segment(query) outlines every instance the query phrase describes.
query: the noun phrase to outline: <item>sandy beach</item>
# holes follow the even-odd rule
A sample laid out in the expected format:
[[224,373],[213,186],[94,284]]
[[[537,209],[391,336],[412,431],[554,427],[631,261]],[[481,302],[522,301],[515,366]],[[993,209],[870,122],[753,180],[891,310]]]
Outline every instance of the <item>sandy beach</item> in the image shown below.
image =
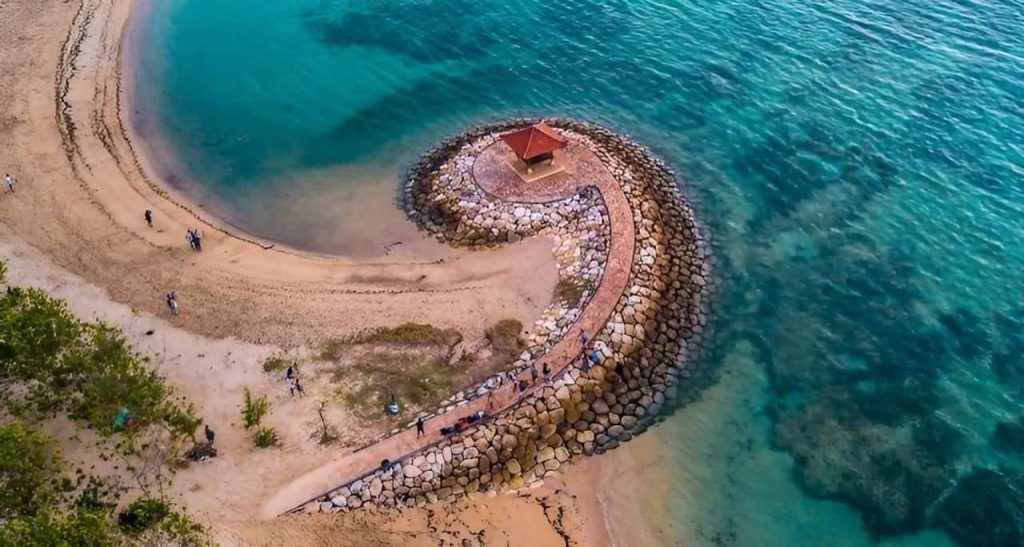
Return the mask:
[[[17,192],[0,198],[0,255],[8,262],[12,284],[40,287],[65,300],[78,315],[123,327],[132,345],[153,358],[154,367],[182,394],[195,403],[203,419],[216,424],[222,456],[179,472],[172,493],[188,510],[212,525],[218,541],[227,544],[336,544],[341,533],[349,544],[433,544],[473,537],[510,545],[609,544],[598,491],[601,457],[569,472],[563,484],[548,484],[526,495],[469,498],[451,507],[438,505],[409,510],[253,521],[261,499],[295,476],[325,463],[366,440],[358,430],[348,431],[342,446],[320,447],[315,441],[317,395],[293,402],[261,368],[262,360],[280,350],[373,327],[413,321],[459,330],[469,345],[481,339],[485,326],[512,316],[530,326],[551,299],[558,276],[549,241],[536,237],[492,251],[460,251],[422,244],[404,246],[399,252],[358,259],[304,252],[237,232],[157,177],[158,171],[123,119],[126,97],[122,85],[123,39],[135,5],[132,0],[0,1],[0,33],[7,38],[0,52],[0,168],[19,177]],[[284,449],[258,452],[236,424],[244,387],[269,392],[277,409],[269,420],[283,433]],[[387,215],[380,230],[394,229],[408,239],[415,226],[396,215]],[[189,228],[200,228],[205,235],[202,253],[190,251],[184,239]],[[174,318],[164,311],[163,295],[172,289],[178,294],[183,313]],[[88,460],[87,447],[77,446],[66,431],[64,448],[71,459]],[[333,409],[330,418],[337,423],[350,422],[345,409]],[[154,227],[146,227],[142,212],[154,211]],[[361,254],[374,254],[368,243]]]
[[[134,2],[89,0],[80,3],[46,2],[12,2],[3,7],[6,36],[11,37],[3,50],[2,124],[4,147],[0,163],[21,180],[17,195],[0,203],[6,229],[68,270],[108,290],[113,298],[143,312],[161,313],[163,293],[177,290],[184,314],[177,321],[192,332],[264,343],[290,345],[376,326],[415,321],[459,329],[470,340],[480,336],[483,326],[511,316],[529,325],[549,301],[557,277],[548,242],[537,240],[484,253],[453,252],[443,260],[406,255],[359,260],[315,255],[232,232],[198,206],[154,179],[142,147],[134,144],[122,118],[121,42]],[[199,227],[205,234],[203,253],[191,253],[185,241],[186,230]],[[141,214],[148,209],[154,211],[154,228],[148,229]]]

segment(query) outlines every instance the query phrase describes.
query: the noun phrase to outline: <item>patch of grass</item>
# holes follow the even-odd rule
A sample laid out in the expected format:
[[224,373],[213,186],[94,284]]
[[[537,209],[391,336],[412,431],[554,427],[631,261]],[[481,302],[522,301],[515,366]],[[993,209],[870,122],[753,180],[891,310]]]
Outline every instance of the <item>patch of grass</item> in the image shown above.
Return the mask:
[[254,437],[254,442],[255,446],[262,448],[277,446],[279,443],[279,438],[274,427],[267,427],[258,431]]
[[520,338],[523,328],[522,323],[515,319],[503,319],[490,327],[485,331],[485,335],[496,353],[516,355],[526,347],[524,341]]
[[282,371],[290,367],[298,366],[298,361],[280,356],[271,356],[264,361],[263,366],[263,370],[268,373],[272,373]]
[[427,324],[406,323],[393,327],[383,327],[369,330],[348,338],[334,338],[328,340],[321,346],[320,360],[336,360],[340,358],[346,349],[353,346],[375,344],[410,347],[421,346],[433,346],[450,348],[462,341],[462,335],[454,329],[443,329]]
[[591,288],[591,284],[589,280],[577,277],[569,277],[571,278],[560,279],[556,287],[556,295],[570,307],[578,307],[586,291]]
[[394,394],[406,414],[411,409],[427,408],[437,404],[460,387],[463,382],[463,377],[470,363],[463,360],[451,365],[441,356],[427,357],[387,352],[376,352],[351,365],[334,371],[334,379],[349,385],[340,391],[341,398],[357,417],[366,419],[383,416],[389,394]]

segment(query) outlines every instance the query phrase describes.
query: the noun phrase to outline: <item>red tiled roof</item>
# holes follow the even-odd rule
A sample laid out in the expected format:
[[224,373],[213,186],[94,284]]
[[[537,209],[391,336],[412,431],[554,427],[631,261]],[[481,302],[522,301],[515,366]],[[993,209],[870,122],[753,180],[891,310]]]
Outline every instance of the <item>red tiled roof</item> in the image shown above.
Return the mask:
[[536,157],[566,147],[566,141],[553,129],[543,122],[501,135],[502,140],[513,150],[517,157],[523,160],[529,160]]

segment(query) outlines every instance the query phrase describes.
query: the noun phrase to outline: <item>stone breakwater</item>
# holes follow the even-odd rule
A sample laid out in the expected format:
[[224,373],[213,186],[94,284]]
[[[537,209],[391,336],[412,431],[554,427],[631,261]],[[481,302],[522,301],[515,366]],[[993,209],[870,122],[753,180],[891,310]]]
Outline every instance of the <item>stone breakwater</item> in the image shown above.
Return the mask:
[[[477,128],[442,142],[410,170],[405,202],[412,218],[439,238],[455,245],[491,246],[538,234],[555,237],[556,251],[564,247],[559,266],[563,281],[579,277],[585,287],[603,275],[611,259],[628,263],[628,279],[611,312],[590,342],[605,358],[592,367],[584,359],[572,358],[551,378],[539,384],[478,425],[433,444],[332,491],[304,506],[311,511],[344,511],[368,505],[411,506],[489,490],[515,490],[532,484],[586,455],[607,451],[639,434],[662,417],[690,378],[706,332],[708,296],[712,288],[707,246],[690,204],[683,198],[672,170],[642,147],[602,127],[574,120],[548,120],[572,142],[593,151],[624,196],[632,218],[633,256],[608,256],[609,214],[598,186],[584,186],[573,196],[543,203],[514,203],[487,195],[472,178],[472,162],[479,152],[494,143],[497,134],[535,120],[518,120]],[[535,364],[549,346],[570,330],[573,320],[588,306],[588,288],[574,306],[561,303],[565,316],[547,318],[516,365],[520,369]],[[448,403],[455,407],[494,388],[492,379],[475,391],[459,394]]]
[[541,203],[510,202],[488,194],[475,182],[473,172],[474,162],[481,152],[498,141],[498,133],[491,132],[465,143],[451,158],[428,155],[408,179],[404,193],[409,216],[422,228],[450,245],[474,248],[487,248],[537,235],[551,238],[561,286],[568,289],[559,294],[525,336],[526,348],[506,373],[494,375],[473,390],[453,395],[431,416],[449,411],[512,381],[528,368],[535,365],[541,368],[537,361],[549,352],[553,343],[566,334],[588,302],[604,272],[608,257],[610,233],[608,212],[600,192],[589,186],[570,196]]

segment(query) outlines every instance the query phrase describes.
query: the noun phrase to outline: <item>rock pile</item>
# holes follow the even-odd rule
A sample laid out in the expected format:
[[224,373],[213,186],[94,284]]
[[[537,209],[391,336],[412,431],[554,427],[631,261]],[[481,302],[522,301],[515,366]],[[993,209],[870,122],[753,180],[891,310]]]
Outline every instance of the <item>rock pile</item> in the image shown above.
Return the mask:
[[[619,183],[632,209],[636,244],[626,291],[621,296],[611,317],[592,341],[604,360],[590,367],[582,359],[499,415],[408,458],[337,489],[306,506],[306,510],[341,511],[368,505],[417,505],[489,489],[512,490],[527,486],[583,456],[610,450],[650,427],[676,398],[679,386],[692,375],[694,359],[700,350],[708,319],[706,307],[711,284],[706,245],[689,203],[682,197],[672,170],[644,148],[604,128],[575,120],[547,119],[547,123],[595,153]],[[539,204],[508,203],[490,197],[474,185],[471,174],[472,160],[503,131],[534,120],[519,120],[478,128],[440,143],[412,169],[406,190],[406,204],[410,215],[425,229],[451,244],[477,247],[499,244],[540,233],[555,237],[561,278],[581,278],[595,288],[608,260],[608,213],[600,193],[594,188],[562,201]],[[516,366],[528,366],[566,332],[589,299],[588,293],[575,306],[557,302]],[[486,385],[472,392],[459,394],[448,403],[451,407],[487,391]]]

